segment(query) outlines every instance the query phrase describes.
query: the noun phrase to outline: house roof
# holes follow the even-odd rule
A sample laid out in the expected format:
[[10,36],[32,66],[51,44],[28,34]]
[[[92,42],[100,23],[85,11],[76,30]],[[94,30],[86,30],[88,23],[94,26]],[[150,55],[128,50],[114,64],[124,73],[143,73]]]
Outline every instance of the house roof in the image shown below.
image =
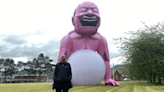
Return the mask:
[[[114,74],[116,72],[121,76],[119,72],[116,70],[114,70]],[[113,76],[113,71],[111,71],[111,76]]]
[[123,73],[123,71],[119,71],[118,70],[119,74]]
[[[116,70],[115,69],[114,74],[116,72],[123,78],[121,75],[121,73],[120,73]],[[111,76],[113,76],[113,71],[111,71]]]
[[[113,71],[112,69],[111,74],[113,77]],[[114,70],[114,74],[116,71],[117,70]]]

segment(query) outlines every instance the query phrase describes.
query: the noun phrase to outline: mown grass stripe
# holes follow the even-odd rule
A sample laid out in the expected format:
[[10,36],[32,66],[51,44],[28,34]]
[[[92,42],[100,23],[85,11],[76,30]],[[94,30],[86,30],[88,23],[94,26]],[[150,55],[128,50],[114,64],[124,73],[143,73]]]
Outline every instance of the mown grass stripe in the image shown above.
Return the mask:
[[[110,86],[104,85],[104,82],[102,82],[97,86],[73,86],[73,88],[68,91],[70,92],[164,92],[164,85],[159,85],[155,83],[141,82],[133,82],[129,81],[123,82],[125,81],[120,81],[118,82],[122,85],[120,86]],[[0,84],[0,92],[55,92],[55,90],[52,90],[52,87],[50,87],[50,83],[12,83],[10,84]]]
[[140,85],[137,84],[139,83],[134,82],[134,91],[132,92],[142,92],[142,88],[141,90]]
[[[92,87],[92,86],[86,86],[86,87],[83,87],[83,89],[77,89],[73,91],[71,90],[71,92],[84,92],[84,90],[90,90],[90,89],[94,89],[95,87]],[[86,92],[86,91],[85,92]]]
[[116,87],[112,87],[112,88],[105,91],[106,92],[110,92],[116,89],[119,89]]
[[122,89],[126,87],[125,83],[121,84],[121,86],[115,86],[118,88],[111,91],[109,92],[116,92],[116,90],[119,92],[124,92],[121,90],[124,90]]

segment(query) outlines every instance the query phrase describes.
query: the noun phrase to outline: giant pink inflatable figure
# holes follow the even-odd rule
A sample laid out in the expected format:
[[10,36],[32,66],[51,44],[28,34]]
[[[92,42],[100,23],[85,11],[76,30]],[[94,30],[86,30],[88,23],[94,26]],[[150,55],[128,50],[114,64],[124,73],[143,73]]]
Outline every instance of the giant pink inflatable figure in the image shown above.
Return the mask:
[[72,18],[72,22],[74,26],[75,29],[74,30],[70,32],[62,38],[60,48],[58,59],[58,63],[60,61],[60,57],[63,53],[64,54],[67,56],[67,60],[73,52],[83,49],[89,49],[95,51],[96,51],[100,54],[104,61],[106,69],[104,78],[105,80],[105,84],[107,85],[120,86],[120,83],[119,83],[115,81],[111,78],[111,71],[109,63],[110,62],[109,57],[108,47],[107,44],[106,39],[97,32],[98,29],[100,25],[100,19],[98,7],[94,3],[90,2],[84,2],[79,5],[78,6],[75,11],[74,15]]

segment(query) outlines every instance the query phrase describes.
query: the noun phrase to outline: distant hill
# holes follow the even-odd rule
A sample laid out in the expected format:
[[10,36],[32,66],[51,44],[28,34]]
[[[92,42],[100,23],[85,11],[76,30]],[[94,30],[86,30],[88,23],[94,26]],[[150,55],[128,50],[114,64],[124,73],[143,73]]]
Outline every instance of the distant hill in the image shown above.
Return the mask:
[[[116,70],[120,72],[121,71],[127,71],[126,66],[124,65],[116,65],[115,67],[114,65],[114,70]],[[111,69],[112,72],[113,68],[113,66]]]

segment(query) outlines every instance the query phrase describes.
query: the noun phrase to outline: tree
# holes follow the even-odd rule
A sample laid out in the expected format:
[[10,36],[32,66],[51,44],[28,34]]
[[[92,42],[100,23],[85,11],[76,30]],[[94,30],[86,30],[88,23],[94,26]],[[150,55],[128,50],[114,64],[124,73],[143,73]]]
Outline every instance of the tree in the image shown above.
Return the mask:
[[29,78],[30,74],[32,74],[33,65],[31,61],[29,61],[25,63],[25,69],[24,69],[27,73],[28,74],[28,78],[27,82],[29,83]]
[[9,64],[8,74],[10,77],[10,82],[11,84],[11,79],[13,75],[17,72],[17,68],[15,66],[17,65],[13,62],[15,61],[11,59],[10,63]]
[[32,68],[33,72],[32,72],[34,75],[34,82],[35,82],[37,71],[38,73],[39,63],[38,61],[35,57],[32,61],[33,67],[32,65],[33,70]]
[[3,64],[5,60],[4,59],[0,59],[0,73],[1,73],[3,68]]
[[[2,71],[3,73],[3,64],[5,60],[4,59],[0,59],[0,75]],[[2,76],[1,74],[0,76]]]
[[19,69],[22,77],[21,78],[21,84],[23,81],[23,72],[25,67],[25,63],[21,62],[23,61],[18,61],[17,67],[19,72]]
[[15,60],[11,59],[7,58],[9,59],[5,59],[2,65],[3,65],[2,77],[3,75],[5,78],[5,83],[6,81],[6,77],[9,76],[10,76],[10,82],[11,84],[11,80],[12,76],[16,73],[16,68],[14,62],[14,61]]
[[43,70],[44,65],[45,57],[44,59],[44,54],[40,53],[42,54],[38,54],[40,55],[37,57],[38,64],[37,62],[38,66],[38,70],[39,76],[39,80],[41,83],[41,74],[43,73],[44,69]]
[[[48,56],[44,56],[44,54],[42,53],[40,54],[38,55],[40,56],[38,56],[36,61],[38,61],[37,65],[38,65],[39,81],[40,80],[41,82],[41,77],[40,79],[42,73],[43,74],[44,72],[44,77],[46,74],[47,76],[49,72],[52,71],[52,67],[51,62],[53,62],[53,61],[51,58],[50,60]],[[45,80],[46,82],[46,77]]]
[[[45,60],[43,64],[44,64],[43,70],[44,68],[44,76],[47,75],[48,77],[48,73],[53,70],[52,67],[51,62],[53,62],[53,60],[51,59],[49,59],[48,55],[47,57],[46,55]],[[47,79],[45,76],[45,81],[46,83]]]
[[119,44],[120,43],[121,43],[120,50],[123,56],[127,58],[127,60],[123,62],[129,66],[129,68],[130,74],[137,78],[141,78],[145,76],[148,80],[150,82],[152,82],[152,78],[153,76],[158,78],[158,82],[160,85],[161,81],[160,78],[163,74],[164,57],[164,33],[163,35],[164,29],[164,24],[157,23],[159,24],[152,26],[148,27],[144,23],[145,27],[144,29],[140,29],[135,32],[131,31],[126,34],[128,34],[131,36],[128,38],[123,38],[117,39]]

